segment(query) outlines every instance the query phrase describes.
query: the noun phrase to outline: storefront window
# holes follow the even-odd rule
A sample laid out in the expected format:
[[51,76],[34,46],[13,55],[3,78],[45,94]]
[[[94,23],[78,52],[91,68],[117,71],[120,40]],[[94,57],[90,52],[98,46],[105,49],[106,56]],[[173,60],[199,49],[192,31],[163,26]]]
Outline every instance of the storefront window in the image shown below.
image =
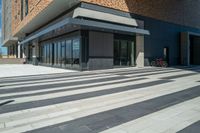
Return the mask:
[[74,41],[73,39],[73,64],[78,65],[79,65],[80,61],[80,43],[79,39],[75,39]]
[[71,40],[67,40],[66,43],[66,64],[67,66],[71,66],[72,62],[72,43],[71,45],[72,41]]
[[134,66],[135,64],[135,45],[134,41],[124,40],[117,40],[117,38],[114,42],[114,65],[117,66]]
[[53,65],[53,54],[52,47],[53,49],[53,44],[50,43],[49,46],[49,60],[50,58],[49,63],[51,65]]
[[61,43],[59,41],[57,45],[58,45],[58,52],[57,50],[58,54],[58,64],[61,64]]
[[58,63],[57,56],[58,58],[57,54],[59,54],[57,52],[58,48],[57,47],[57,43],[55,41],[54,46],[54,64],[57,65]]
[[46,50],[44,44],[42,47],[43,54],[42,52],[42,63],[46,63]]
[[68,39],[57,40],[59,41],[53,42],[43,43],[41,46],[41,59],[42,57],[41,63],[48,65],[54,65],[58,67],[67,68],[73,67],[74,68],[78,68],[80,63],[80,41],[79,37],[78,39],[66,38]]
[[62,41],[61,44],[61,67],[65,67],[66,62],[65,64],[66,50],[65,46],[66,48],[65,41]]

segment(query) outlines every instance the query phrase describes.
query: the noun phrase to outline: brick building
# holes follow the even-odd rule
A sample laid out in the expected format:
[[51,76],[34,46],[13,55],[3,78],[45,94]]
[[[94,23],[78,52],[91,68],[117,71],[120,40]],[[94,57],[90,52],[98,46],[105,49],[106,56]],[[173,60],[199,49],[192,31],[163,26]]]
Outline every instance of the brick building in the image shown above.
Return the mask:
[[[106,68],[134,66],[142,67],[145,65],[149,65],[151,61],[157,58],[163,58],[168,61],[169,65],[200,65],[200,56],[198,51],[200,50],[200,12],[197,11],[200,7],[200,1],[192,1],[184,0],[180,1],[172,0],[100,0],[8,0],[2,0],[12,4],[9,9],[13,12],[7,16],[11,16],[13,23],[4,23],[4,27],[8,27],[12,29],[11,36],[19,39],[13,43],[8,42],[3,45],[10,46],[16,45],[20,51],[26,59],[28,63],[57,67],[85,70],[102,69]],[[5,35],[5,30],[2,31]]]

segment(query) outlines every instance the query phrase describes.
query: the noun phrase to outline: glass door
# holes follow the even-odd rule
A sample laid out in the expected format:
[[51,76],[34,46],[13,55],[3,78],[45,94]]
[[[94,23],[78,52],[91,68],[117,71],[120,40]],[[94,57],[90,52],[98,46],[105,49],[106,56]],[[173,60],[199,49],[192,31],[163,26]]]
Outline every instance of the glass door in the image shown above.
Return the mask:
[[120,66],[121,62],[120,61],[120,41],[119,40],[115,40],[114,43],[114,65],[119,66]]
[[128,65],[131,66],[135,66],[135,60],[136,54],[135,56],[136,51],[136,47],[134,41],[128,41]]
[[121,45],[120,49],[121,53],[120,54],[120,66],[128,66],[128,46],[127,41],[123,41],[125,40],[121,41],[121,43],[120,47]]
[[115,40],[114,43],[114,65],[117,66],[134,66],[135,64],[135,46],[134,41],[122,40]]

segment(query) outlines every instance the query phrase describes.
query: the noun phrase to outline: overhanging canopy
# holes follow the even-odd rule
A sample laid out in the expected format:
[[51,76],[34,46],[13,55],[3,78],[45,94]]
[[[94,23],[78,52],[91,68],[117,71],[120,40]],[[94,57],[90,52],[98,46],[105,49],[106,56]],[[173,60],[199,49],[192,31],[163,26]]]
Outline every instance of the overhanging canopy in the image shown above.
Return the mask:
[[29,36],[19,44],[24,44],[35,39],[40,37],[46,34],[59,28],[67,25],[78,26],[86,28],[91,28],[104,30],[114,32],[114,31],[119,32],[130,33],[135,34],[150,35],[150,32],[147,30],[141,29],[134,27],[127,26],[123,25],[114,24],[110,23],[95,21],[91,20],[87,20],[75,18],[67,18],[53,25],[48,27],[45,29],[41,31],[39,31]]

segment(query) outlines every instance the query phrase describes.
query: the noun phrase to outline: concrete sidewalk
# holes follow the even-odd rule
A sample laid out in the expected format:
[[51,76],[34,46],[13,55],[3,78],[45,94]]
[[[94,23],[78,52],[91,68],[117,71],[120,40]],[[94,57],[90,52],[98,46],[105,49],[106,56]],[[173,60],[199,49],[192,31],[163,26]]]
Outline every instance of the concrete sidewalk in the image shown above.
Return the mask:
[[62,73],[77,72],[73,70],[62,69],[47,67],[39,66],[27,65],[29,64],[23,65],[18,64],[16,65],[0,65],[0,76],[1,78],[4,77],[22,76],[34,75],[47,74]]

